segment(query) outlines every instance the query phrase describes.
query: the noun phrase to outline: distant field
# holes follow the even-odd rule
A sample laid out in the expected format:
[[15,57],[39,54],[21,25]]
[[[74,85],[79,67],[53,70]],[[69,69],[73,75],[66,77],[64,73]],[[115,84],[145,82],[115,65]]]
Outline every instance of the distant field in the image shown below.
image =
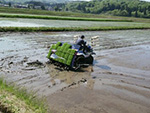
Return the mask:
[[127,22],[105,21],[90,21],[86,22],[88,21],[78,20],[79,21],[73,20],[66,20],[50,19],[38,19],[22,18],[0,18],[0,27],[57,27],[55,28],[63,27],[67,27],[68,29],[68,27],[72,28],[70,27],[76,28],[74,27],[79,28],[89,28],[89,29],[94,27],[94,28],[115,27],[149,27],[150,25],[149,23],[133,22]]
[[[47,16],[62,16],[73,17],[77,17],[92,18],[99,18],[101,20],[118,20],[129,21],[133,20],[131,21],[147,22],[150,22],[150,19],[134,18],[132,17],[128,18],[130,17],[120,17],[116,16],[104,15],[88,14],[82,13],[66,12],[52,11],[41,10],[29,9],[24,9],[12,8],[0,7],[0,13],[10,14],[14,13],[12,14],[33,14],[37,16],[40,15],[41,15],[43,16],[39,18],[45,19],[43,18],[47,19],[48,18]],[[53,18],[51,17],[49,17],[49,18]]]
[[149,25],[150,20],[146,19],[131,18],[123,17],[118,17],[102,15],[85,14],[81,13],[63,12],[48,11],[40,10],[21,9],[9,8],[0,7],[0,32],[4,32],[11,31],[15,32],[20,31],[30,32],[37,31],[93,31],[112,30],[118,30],[137,29],[150,29],[150,23]]

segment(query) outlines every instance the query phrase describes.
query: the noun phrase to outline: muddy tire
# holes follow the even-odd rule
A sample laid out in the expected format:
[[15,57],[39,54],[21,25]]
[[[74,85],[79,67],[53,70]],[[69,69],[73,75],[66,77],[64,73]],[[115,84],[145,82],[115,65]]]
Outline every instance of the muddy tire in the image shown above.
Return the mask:
[[92,65],[93,64],[93,60],[94,60],[92,55],[91,55],[87,58],[86,59],[85,63],[87,64],[91,64]]
[[74,69],[76,72],[79,68],[80,70],[80,64],[79,63],[75,63]]
[[74,64],[74,68],[73,68],[75,71],[79,69],[80,69],[81,65],[80,67],[81,61],[81,59],[84,57],[80,56],[76,58]]

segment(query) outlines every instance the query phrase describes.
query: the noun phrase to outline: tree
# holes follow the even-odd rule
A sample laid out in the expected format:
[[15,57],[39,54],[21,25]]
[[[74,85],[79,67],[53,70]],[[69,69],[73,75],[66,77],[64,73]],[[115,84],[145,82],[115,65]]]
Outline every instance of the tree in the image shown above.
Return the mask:
[[82,5],[78,4],[77,9],[80,10],[81,10],[81,6]]
[[54,9],[55,11],[59,11],[59,7],[57,6],[55,6]]
[[82,7],[83,12],[86,12],[86,8],[84,7]]
[[11,7],[11,2],[9,2],[9,7]]
[[128,13],[127,17],[128,15],[130,18],[131,14],[132,11],[131,8],[130,9],[127,5],[126,9]]
[[121,13],[121,16],[128,16],[128,12],[126,10],[122,10],[124,11],[121,11],[120,15]]
[[148,11],[150,11],[150,6],[148,6]]
[[147,10],[145,6],[144,11],[144,15],[147,15],[146,10]]
[[67,8],[65,8],[65,11],[69,11],[69,9]]
[[138,13],[136,9],[135,13],[135,17],[138,17]]
[[42,10],[45,10],[45,6],[43,4],[41,7]]
[[88,9],[90,8],[86,9],[86,13],[90,13],[90,9]]

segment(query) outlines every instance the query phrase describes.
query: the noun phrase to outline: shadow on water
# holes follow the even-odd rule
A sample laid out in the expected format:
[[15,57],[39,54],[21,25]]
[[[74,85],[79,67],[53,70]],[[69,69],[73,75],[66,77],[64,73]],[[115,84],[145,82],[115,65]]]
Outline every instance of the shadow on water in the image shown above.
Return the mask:
[[111,70],[111,67],[104,65],[97,65],[100,63],[96,60],[94,60],[93,65],[99,68],[106,70]]
[[98,63],[98,61],[96,60],[94,60],[93,65],[99,64]]
[[107,70],[111,70],[111,67],[104,65],[95,65],[95,66],[100,68],[103,69]]

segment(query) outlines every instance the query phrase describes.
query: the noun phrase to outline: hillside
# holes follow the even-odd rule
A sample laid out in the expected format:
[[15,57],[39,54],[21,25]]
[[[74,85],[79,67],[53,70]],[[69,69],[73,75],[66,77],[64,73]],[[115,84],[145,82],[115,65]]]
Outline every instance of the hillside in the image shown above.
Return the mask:
[[[40,9],[46,10],[45,6],[49,6],[55,11],[64,11],[69,12],[86,13],[106,15],[119,16],[131,17],[146,18],[150,18],[150,2],[145,2],[149,0],[94,0],[88,1],[90,0],[85,0],[81,2],[81,0],[79,0],[75,2],[70,2],[76,0],[32,0],[33,1],[31,2],[37,1],[39,1],[39,4],[43,4],[39,6],[44,7]],[[11,2],[22,2],[28,4],[33,4],[30,2],[27,1],[32,1],[30,0],[22,0],[24,1],[18,0],[6,0],[4,1]],[[61,3],[63,4],[49,4],[51,3]],[[69,2],[67,3],[62,3],[63,2]],[[32,3],[35,5],[36,5],[36,3]],[[34,10],[34,7],[30,7],[33,8]],[[1,0],[3,1],[5,0]],[[46,3],[44,4],[42,3]]]
[[45,3],[62,3],[74,1],[90,1],[88,0],[0,0],[2,1],[9,2],[18,3],[22,3],[32,1],[37,1]]
[[48,3],[52,2],[52,3],[56,2],[59,3],[69,1],[71,0],[3,0],[6,2],[21,3],[32,1],[39,1],[44,3]]
[[150,2],[148,2],[137,0],[93,0],[89,2],[81,2],[71,3],[67,4],[64,10],[68,11],[77,12],[87,13],[98,14],[104,14],[118,16],[122,16],[135,17],[139,17],[150,18]]

